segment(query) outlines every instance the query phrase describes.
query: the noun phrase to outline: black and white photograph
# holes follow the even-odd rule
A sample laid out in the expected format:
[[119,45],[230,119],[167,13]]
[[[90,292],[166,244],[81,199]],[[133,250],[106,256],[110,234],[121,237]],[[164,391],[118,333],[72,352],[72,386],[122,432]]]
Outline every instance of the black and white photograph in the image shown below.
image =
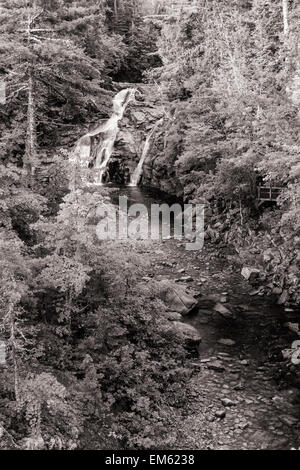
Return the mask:
[[237,453],[255,455],[249,451],[300,451],[300,0],[0,0],[0,450],[4,453],[76,455],[90,451],[105,467],[145,468],[165,465],[201,468],[204,455]]

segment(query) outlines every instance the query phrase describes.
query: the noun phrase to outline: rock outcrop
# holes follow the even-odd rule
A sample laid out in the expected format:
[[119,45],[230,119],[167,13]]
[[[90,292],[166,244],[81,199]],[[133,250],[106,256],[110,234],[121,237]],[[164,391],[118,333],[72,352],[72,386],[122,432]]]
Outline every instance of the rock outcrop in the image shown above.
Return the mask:
[[187,315],[198,305],[198,301],[182,287],[175,283],[169,280],[163,280],[158,283],[158,296],[165,304],[168,310],[172,312],[176,312],[182,315]]
[[192,326],[191,325],[176,321],[171,324],[174,330],[183,340],[187,342],[192,346],[199,346],[199,345],[201,341],[201,336],[199,332]]
[[[147,136],[156,124],[158,120],[163,118],[163,107],[160,103],[154,88],[150,85],[139,85],[135,87],[137,89],[135,102],[128,107],[124,116],[119,125],[119,131],[115,143],[113,152],[108,166],[106,179],[117,184],[130,184],[130,178],[138,164],[141,157]],[[125,87],[126,83],[121,85]]]
[[190,325],[179,321],[170,321],[168,325],[165,328],[165,332],[173,336],[174,335],[178,337],[181,341],[186,349],[191,351],[195,351],[199,354],[199,346],[202,340],[201,336],[197,329]]
[[123,119],[119,124],[119,131],[111,158],[108,166],[106,179],[117,184],[129,184],[132,176],[142,156],[147,137],[155,127],[160,120],[163,120],[163,125],[156,128],[151,138],[151,143],[149,152],[143,166],[143,172],[140,184],[144,186],[156,188],[171,195],[181,196],[183,191],[172,162],[165,159],[165,134],[167,126],[168,117],[166,116],[161,98],[155,87],[147,84],[137,86],[136,100],[127,109]]

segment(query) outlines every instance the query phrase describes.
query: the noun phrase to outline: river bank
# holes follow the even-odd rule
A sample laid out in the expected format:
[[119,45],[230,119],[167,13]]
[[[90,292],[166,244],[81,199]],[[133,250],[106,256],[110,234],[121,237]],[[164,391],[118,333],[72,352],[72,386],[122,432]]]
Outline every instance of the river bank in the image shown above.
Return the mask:
[[[185,243],[174,240],[156,242],[137,243],[136,248],[152,265],[144,273],[145,282],[165,280],[173,280],[198,297],[200,306],[194,314],[185,317],[183,321],[195,327],[200,333],[202,339],[199,358],[191,357],[190,362],[194,372],[189,384],[187,407],[170,409],[170,426],[166,426],[166,434],[172,436],[174,449],[287,449],[300,447],[300,413],[299,368],[284,360],[281,351],[290,347],[296,336],[283,325],[296,317],[297,311],[286,311],[265,297],[250,295],[252,288],[242,277],[239,271],[226,260],[230,250],[226,245],[220,248],[206,242],[203,251],[189,252],[185,250]],[[225,319],[208,304],[211,297],[221,301],[233,315],[233,319]],[[155,198],[146,191],[134,192],[124,189],[121,194],[127,193],[131,199],[151,203]]]

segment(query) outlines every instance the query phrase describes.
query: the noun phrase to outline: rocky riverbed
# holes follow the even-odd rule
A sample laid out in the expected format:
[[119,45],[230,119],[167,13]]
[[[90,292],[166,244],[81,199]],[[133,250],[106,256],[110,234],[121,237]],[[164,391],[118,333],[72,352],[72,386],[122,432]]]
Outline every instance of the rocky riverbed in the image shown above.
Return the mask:
[[[176,417],[181,421],[181,425],[176,431],[176,446],[187,449],[287,449],[300,446],[300,411],[299,366],[294,366],[283,359],[281,350],[291,345],[296,337],[283,326],[291,314],[270,303],[269,299],[255,298],[249,295],[251,289],[238,272],[226,264],[226,254],[216,250],[214,246],[207,246],[201,254],[186,252],[183,244],[165,242],[159,251],[154,253],[153,272],[156,278],[179,279],[190,275],[190,281],[177,281],[186,286],[188,290],[200,293],[199,307],[193,315],[185,317],[184,321],[194,326],[201,333],[200,358],[191,360],[195,373],[190,384],[189,408],[185,410],[183,416]],[[218,312],[209,308],[207,299],[213,295],[221,300],[234,317],[226,319]]]
[[171,280],[198,299],[198,307],[180,320],[195,327],[202,339],[199,349],[199,358],[195,355],[189,359],[194,372],[189,384],[188,394],[188,406],[183,409],[175,406],[170,410],[171,421],[165,432],[170,436],[170,446],[179,449],[290,449],[300,447],[300,367],[283,358],[282,351],[290,346],[298,336],[283,325],[295,319],[298,312],[279,307],[268,298],[251,295],[252,288],[241,276],[240,270],[230,265],[227,259],[229,248],[206,244],[202,252],[185,251],[185,243],[173,239],[159,242],[151,241],[137,245],[138,250],[152,263],[144,274],[144,281],[149,282],[154,277],[157,281]]

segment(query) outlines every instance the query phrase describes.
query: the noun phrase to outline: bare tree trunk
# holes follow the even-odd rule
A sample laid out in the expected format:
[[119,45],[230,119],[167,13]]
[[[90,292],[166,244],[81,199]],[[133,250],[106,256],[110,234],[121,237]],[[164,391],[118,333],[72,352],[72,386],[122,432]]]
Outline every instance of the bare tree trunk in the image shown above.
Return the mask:
[[[35,87],[34,68],[34,64],[33,62],[29,65],[28,82],[28,96],[27,119],[27,133],[25,147],[24,166],[27,172],[28,184],[30,184],[31,178],[34,174],[36,157],[36,129],[35,106]],[[29,48],[31,43],[32,36],[31,35],[34,24],[36,11],[36,0],[33,0],[32,4],[27,13],[28,16],[27,21],[27,40]]]
[[14,383],[15,399],[18,405],[20,401],[19,386],[19,372],[17,360],[16,352],[14,348],[13,349],[13,356],[14,374]]
[[118,0],[114,0],[114,8],[115,20],[118,20]]
[[9,342],[11,350],[13,366],[14,370],[14,385],[15,399],[18,405],[20,400],[19,385],[19,374],[17,357],[16,332],[15,318],[14,307],[13,303],[10,303],[8,313],[8,319],[10,331],[10,335]]
[[24,166],[27,172],[29,179],[33,175],[35,170],[36,154],[36,127],[35,104],[35,83],[33,67],[30,68],[28,83],[28,98],[27,121],[27,133],[25,151]]
[[282,4],[283,20],[284,31],[284,35],[287,35],[289,31],[288,11],[288,0],[282,0]]

